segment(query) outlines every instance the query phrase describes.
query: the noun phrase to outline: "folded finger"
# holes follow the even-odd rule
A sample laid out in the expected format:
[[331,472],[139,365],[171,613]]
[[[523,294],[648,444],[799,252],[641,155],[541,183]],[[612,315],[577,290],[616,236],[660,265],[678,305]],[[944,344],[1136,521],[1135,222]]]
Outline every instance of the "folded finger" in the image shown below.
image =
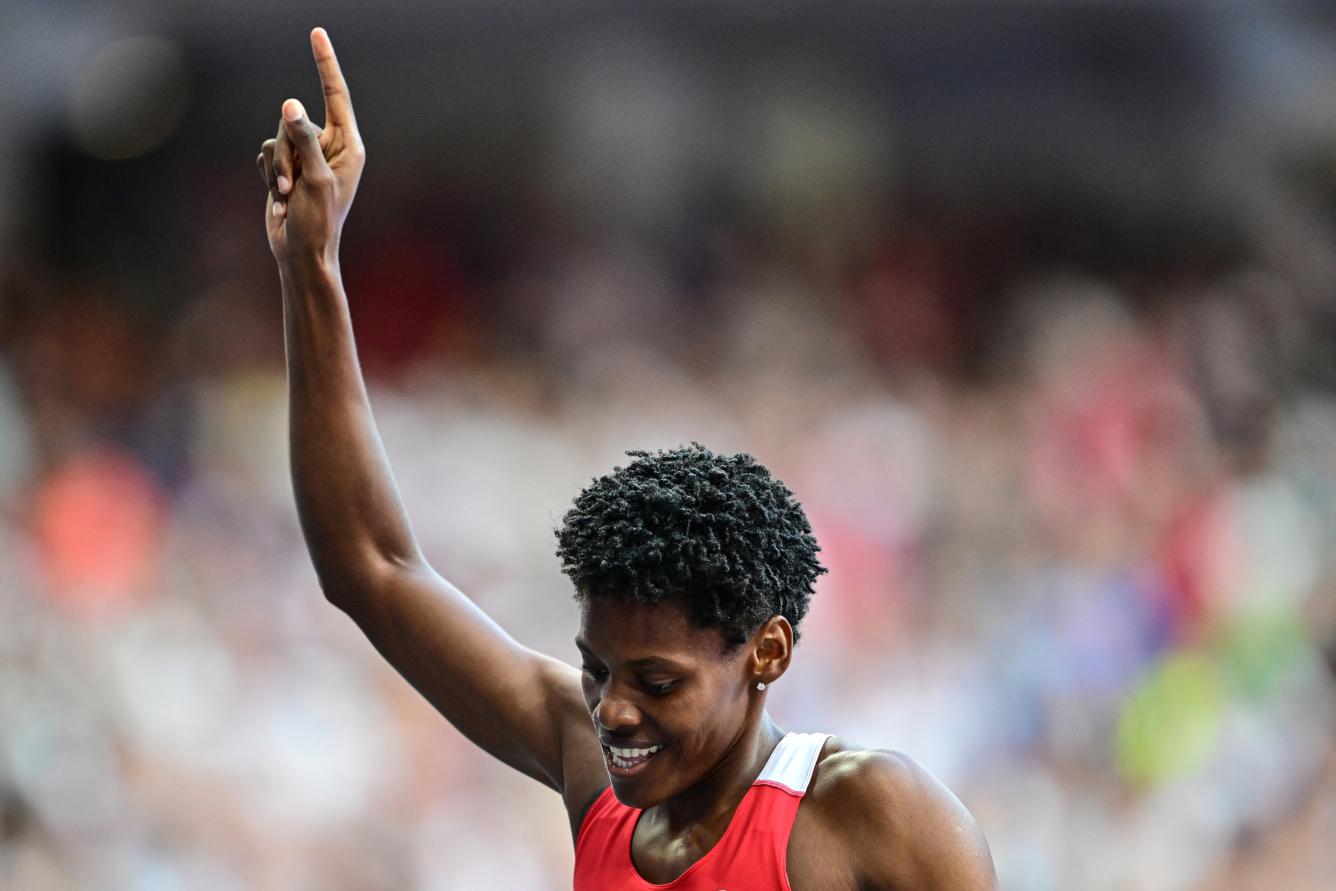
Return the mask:
[[331,177],[330,169],[323,153],[319,140],[322,131],[310,122],[300,101],[288,98],[283,105],[284,118],[283,123],[286,129],[285,142],[295,157],[295,162],[302,168],[304,177],[311,182]]
[[276,193],[277,189],[273,167],[273,157],[275,142],[274,138],[264,141],[257,161],[267,188]]
[[290,192],[296,175],[295,166],[295,153],[281,118],[280,118],[277,137],[273,140],[274,146],[273,150],[274,186],[276,197],[285,196]]

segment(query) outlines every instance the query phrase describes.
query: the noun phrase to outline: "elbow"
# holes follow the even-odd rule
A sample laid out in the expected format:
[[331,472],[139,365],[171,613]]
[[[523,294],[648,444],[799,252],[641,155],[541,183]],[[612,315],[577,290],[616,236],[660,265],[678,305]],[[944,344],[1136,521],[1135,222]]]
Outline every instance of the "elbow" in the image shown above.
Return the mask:
[[343,561],[333,565],[319,561],[315,563],[316,575],[321,592],[329,603],[354,618],[380,599],[384,592],[391,589],[398,580],[417,571],[422,562],[418,559],[398,558],[375,554],[356,561]]
[[341,579],[328,579],[322,576],[318,576],[319,586],[326,601],[343,612],[351,614],[358,602],[367,599],[360,586],[352,585]]
[[316,574],[319,587],[326,601],[347,614],[356,611],[358,604],[366,602],[371,597],[372,584],[364,574],[339,570],[323,569],[317,565]]

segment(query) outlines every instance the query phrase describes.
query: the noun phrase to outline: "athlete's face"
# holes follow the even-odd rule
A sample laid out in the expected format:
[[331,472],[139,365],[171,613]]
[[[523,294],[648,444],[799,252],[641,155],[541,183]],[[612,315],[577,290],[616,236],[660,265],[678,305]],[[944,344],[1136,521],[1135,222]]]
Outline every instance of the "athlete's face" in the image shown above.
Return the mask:
[[583,604],[581,630],[576,642],[583,658],[583,694],[604,751],[614,792],[621,803],[638,808],[652,807],[702,782],[732,758],[741,757],[737,744],[760,709],[750,646],[728,649],[721,631],[692,626],[685,609],[675,602],[652,605],[589,598]]

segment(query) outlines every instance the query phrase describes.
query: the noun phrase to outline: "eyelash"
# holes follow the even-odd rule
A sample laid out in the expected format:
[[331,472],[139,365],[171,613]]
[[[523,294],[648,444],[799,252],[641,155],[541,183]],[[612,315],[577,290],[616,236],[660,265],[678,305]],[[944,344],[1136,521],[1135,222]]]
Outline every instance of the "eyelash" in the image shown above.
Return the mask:
[[[667,696],[677,686],[675,681],[657,684],[642,683],[642,687],[651,695],[657,697]],[[595,682],[600,683],[607,678],[607,673],[604,669],[587,666],[583,666],[581,670]]]

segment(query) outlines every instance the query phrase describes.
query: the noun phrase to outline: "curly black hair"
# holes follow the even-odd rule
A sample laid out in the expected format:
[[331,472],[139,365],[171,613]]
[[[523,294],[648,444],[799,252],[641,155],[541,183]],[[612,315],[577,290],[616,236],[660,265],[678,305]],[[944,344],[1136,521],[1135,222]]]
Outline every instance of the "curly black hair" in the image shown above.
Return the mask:
[[657,452],[628,451],[633,461],[594,481],[578,495],[556,533],[562,569],[574,583],[577,600],[596,597],[656,604],[672,598],[686,605],[695,625],[720,629],[730,647],[741,645],[770,617],[783,614],[796,630],[806,613],[816,577],[827,570],[817,560],[819,548],[806,515],[791,491],[750,454],[717,455],[696,442],[689,447]]

